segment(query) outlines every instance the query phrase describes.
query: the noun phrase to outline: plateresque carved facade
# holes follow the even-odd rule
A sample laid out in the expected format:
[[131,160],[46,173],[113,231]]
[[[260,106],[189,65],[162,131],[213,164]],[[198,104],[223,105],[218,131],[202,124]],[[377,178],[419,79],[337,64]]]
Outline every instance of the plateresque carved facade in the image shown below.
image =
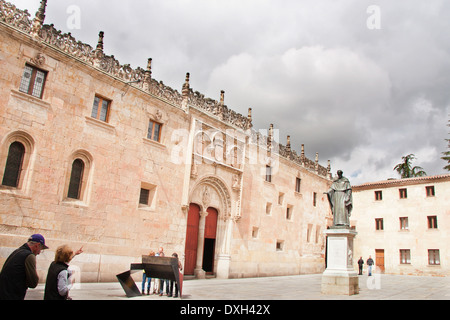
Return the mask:
[[115,275],[126,270],[142,256],[162,245],[168,255],[177,252],[185,267],[185,274],[202,277],[209,273],[224,278],[282,275],[323,272],[325,251],[323,235],[330,212],[323,194],[331,184],[330,168],[319,166],[318,156],[312,161],[292,150],[289,136],[286,146],[279,143],[273,125],[267,130],[255,130],[252,125],[251,108],[247,117],[237,113],[224,105],[224,91],[217,102],[191,90],[187,73],[181,93],[151,78],[151,58],[146,69],[134,69],[103,53],[103,31],[95,48],[76,40],[69,34],[63,34],[52,25],[44,25],[46,1],[42,1],[35,18],[11,4],[0,0],[0,188],[0,266],[12,251],[34,233],[42,233],[46,238],[50,249],[38,257],[39,273],[43,281],[57,245],[68,244],[74,248],[83,246],[84,252],[72,264],[80,268],[81,281],[115,281]]

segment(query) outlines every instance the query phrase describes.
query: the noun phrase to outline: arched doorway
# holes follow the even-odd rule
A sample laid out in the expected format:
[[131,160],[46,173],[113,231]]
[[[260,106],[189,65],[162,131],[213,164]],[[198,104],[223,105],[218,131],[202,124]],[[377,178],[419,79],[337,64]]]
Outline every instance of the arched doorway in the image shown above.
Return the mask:
[[215,208],[208,208],[207,210],[208,214],[205,221],[205,230],[204,243],[203,258],[203,262],[202,267],[206,274],[214,274],[214,264],[216,241],[217,230],[218,212]]
[[197,255],[198,239],[199,226],[200,214],[200,207],[195,204],[191,204],[189,208],[187,222],[186,240],[185,251],[185,260],[184,275],[194,275],[194,270],[196,266]]

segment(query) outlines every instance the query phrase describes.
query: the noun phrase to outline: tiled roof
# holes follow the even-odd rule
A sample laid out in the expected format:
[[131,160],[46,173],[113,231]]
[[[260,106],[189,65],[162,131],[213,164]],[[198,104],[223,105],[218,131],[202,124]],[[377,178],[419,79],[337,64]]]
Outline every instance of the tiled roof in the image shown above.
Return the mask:
[[441,175],[427,176],[411,178],[403,179],[392,179],[374,182],[370,182],[355,186],[351,186],[354,191],[358,191],[362,190],[380,188],[387,188],[396,186],[401,185],[401,186],[406,185],[424,184],[432,182],[439,182],[450,181],[450,174],[445,174]]

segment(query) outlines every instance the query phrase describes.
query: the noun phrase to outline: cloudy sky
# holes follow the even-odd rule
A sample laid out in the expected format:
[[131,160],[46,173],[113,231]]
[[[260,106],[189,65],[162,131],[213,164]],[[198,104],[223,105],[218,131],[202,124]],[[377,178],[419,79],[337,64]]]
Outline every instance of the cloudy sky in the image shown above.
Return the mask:
[[[450,1],[442,0],[145,0],[48,0],[46,23],[54,23],[56,28],[71,33],[79,40],[95,47],[99,31],[105,31],[105,53],[116,57],[123,64],[128,63],[145,68],[148,57],[153,59],[153,77],[180,91],[187,71],[191,73],[191,88],[218,101],[221,89],[225,91],[225,103],[230,108],[247,116],[248,107],[253,107],[254,129],[268,129],[271,123],[279,130],[280,142],[285,144],[287,135],[291,135],[292,147],[299,152],[304,143],[307,156],[313,160],[317,151],[324,166],[331,160],[333,173],[341,168],[354,185],[399,176],[392,169],[405,155],[414,153],[418,159],[412,164],[422,166],[429,175],[446,173],[443,168],[447,163],[439,158],[448,147],[449,129],[446,125],[450,117]],[[20,9],[28,8],[34,18],[40,0],[12,0]]]

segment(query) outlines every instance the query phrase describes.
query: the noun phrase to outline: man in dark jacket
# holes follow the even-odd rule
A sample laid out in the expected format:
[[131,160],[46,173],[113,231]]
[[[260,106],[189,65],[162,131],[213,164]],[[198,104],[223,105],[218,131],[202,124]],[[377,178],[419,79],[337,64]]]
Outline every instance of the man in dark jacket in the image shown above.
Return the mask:
[[49,248],[45,244],[45,240],[43,236],[39,234],[35,234],[30,237],[26,243],[16,250],[8,257],[3,266],[0,276],[0,300],[24,300],[28,288],[36,288],[39,282],[39,278],[36,269],[36,256],[40,254],[41,250]]
[[358,259],[359,271],[359,275],[362,275],[363,268],[364,262],[361,256],[359,260]]

